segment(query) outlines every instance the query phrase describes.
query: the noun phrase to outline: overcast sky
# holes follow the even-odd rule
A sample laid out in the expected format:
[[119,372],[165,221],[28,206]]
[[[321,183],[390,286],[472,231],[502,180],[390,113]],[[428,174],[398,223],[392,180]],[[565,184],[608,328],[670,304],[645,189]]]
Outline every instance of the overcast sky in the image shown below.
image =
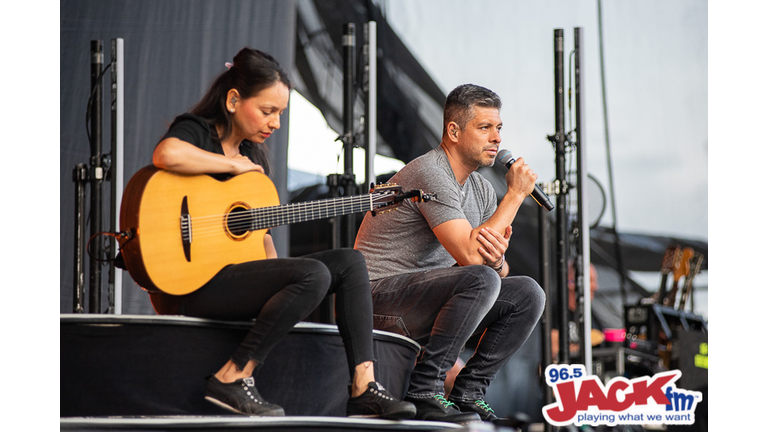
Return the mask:
[[[708,23],[707,2],[699,0],[654,0],[638,2],[602,2],[607,119],[619,229],[629,232],[675,235],[706,240],[708,236],[707,108],[708,98]],[[589,172],[609,191],[607,149],[601,87],[597,1],[560,0],[531,1],[483,0],[468,2],[461,0],[381,0],[386,18],[445,93],[467,81],[490,88],[502,96],[503,147],[522,157],[539,173],[540,182],[555,179],[555,153],[546,136],[554,133],[554,29],[565,30],[565,69],[568,76],[569,56],[574,44],[574,27],[583,28],[583,54],[584,140]],[[602,221],[610,223],[610,211]]]

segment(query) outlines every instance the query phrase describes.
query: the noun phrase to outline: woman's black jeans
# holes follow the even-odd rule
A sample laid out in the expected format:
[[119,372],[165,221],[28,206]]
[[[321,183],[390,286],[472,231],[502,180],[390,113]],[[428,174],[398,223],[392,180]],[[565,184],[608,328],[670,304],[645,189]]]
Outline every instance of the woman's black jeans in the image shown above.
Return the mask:
[[362,254],[352,249],[337,249],[315,253],[298,258],[266,259],[227,266],[201,288],[189,294],[178,296],[154,292],[150,293],[152,304],[159,315],[178,315],[221,320],[256,320],[249,332],[231,358],[240,370],[250,359],[261,365],[277,342],[291,330],[293,326],[313,312],[326,296],[335,294],[336,321],[345,347],[351,378],[355,366],[363,362],[373,360],[371,291],[366,267]]

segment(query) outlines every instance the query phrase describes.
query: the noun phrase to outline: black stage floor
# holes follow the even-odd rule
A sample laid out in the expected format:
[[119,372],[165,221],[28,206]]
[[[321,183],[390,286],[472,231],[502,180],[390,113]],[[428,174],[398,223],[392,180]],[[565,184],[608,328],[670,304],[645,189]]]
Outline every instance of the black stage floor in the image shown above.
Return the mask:
[[154,416],[150,417],[76,417],[60,418],[61,431],[199,431],[278,431],[282,432],[295,431],[406,431],[500,431],[509,429],[495,428],[491,423],[475,423],[463,426],[449,423],[406,420],[357,419],[341,417],[290,416],[281,417],[207,416]]

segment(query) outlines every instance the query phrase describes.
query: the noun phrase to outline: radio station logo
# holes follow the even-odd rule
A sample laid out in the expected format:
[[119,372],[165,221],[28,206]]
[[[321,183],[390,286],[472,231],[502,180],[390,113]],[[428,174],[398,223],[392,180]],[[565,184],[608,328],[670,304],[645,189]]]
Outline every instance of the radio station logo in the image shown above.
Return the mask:
[[587,375],[585,365],[549,365],[546,370],[547,384],[552,387],[557,402],[546,406],[542,410],[545,419],[554,426],[564,426],[569,424],[598,426],[600,425],[613,426],[624,424],[646,424],[689,425],[694,424],[696,405],[703,400],[701,392],[678,389],[674,384],[682,375],[678,369],[659,373],[651,377],[646,376],[629,380],[623,377],[615,377],[605,386],[595,375]]

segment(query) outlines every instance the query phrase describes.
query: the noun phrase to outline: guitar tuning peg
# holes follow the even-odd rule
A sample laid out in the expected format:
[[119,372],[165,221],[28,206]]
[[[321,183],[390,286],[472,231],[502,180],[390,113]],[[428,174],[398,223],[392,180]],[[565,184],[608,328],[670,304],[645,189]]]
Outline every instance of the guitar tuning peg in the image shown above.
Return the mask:
[[432,200],[437,201],[437,194],[433,193],[422,193],[421,198],[423,202],[432,201]]

